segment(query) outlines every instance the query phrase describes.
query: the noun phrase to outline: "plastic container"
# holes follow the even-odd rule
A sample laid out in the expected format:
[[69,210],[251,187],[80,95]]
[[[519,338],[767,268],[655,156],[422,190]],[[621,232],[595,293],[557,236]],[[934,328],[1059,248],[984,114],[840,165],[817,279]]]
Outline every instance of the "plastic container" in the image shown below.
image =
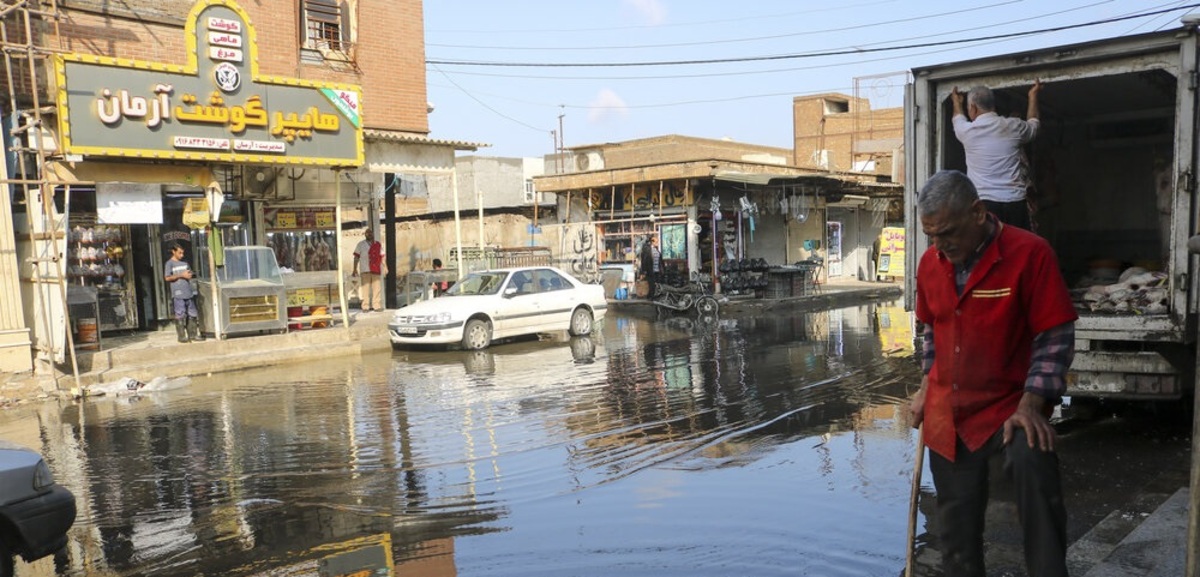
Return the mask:
[[96,319],[92,318],[81,318],[77,320],[77,335],[76,344],[78,348],[86,348],[91,349],[98,348],[98,328]]

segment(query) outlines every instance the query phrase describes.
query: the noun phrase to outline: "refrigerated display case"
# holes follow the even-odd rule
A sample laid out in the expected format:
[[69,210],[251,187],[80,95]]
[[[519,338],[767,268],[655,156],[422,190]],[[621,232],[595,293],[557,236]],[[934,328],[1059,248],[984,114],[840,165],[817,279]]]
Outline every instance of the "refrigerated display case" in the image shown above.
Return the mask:
[[287,327],[287,289],[272,251],[268,246],[244,246],[224,249],[224,266],[217,269],[217,298],[219,302],[219,318],[214,320],[213,305],[214,294],[211,276],[202,278],[198,282],[197,304],[200,308],[201,326],[206,333],[222,336],[263,332],[284,332]]
[[136,329],[138,325],[138,312],[131,254],[129,225],[98,224],[95,215],[84,214],[71,216],[67,252],[67,270],[68,280],[71,285],[95,289],[98,312],[97,324],[100,331]]

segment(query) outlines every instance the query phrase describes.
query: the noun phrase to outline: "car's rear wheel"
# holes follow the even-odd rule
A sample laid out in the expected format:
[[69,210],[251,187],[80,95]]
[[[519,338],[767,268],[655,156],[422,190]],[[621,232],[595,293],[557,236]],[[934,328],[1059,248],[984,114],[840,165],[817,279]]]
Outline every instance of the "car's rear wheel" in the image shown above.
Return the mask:
[[462,342],[462,348],[469,350],[480,350],[486,348],[490,345],[492,338],[492,327],[487,321],[480,319],[471,319],[465,324]]
[[591,312],[582,306],[573,311],[568,331],[571,336],[583,336],[588,335],[592,332],[593,324],[593,316]]

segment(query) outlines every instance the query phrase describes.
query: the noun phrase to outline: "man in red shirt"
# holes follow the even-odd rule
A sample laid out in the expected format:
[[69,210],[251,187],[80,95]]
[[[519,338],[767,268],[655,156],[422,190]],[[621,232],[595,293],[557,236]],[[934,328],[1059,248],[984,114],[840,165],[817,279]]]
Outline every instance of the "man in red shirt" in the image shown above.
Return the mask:
[[924,378],[910,405],[915,425],[923,425],[938,502],[944,574],[957,577],[984,577],[983,532],[988,493],[989,459],[1003,456],[1006,471],[1015,484],[1018,510],[1023,530],[1027,569],[1032,577],[1066,576],[1066,514],[1054,444],[1056,435],[1047,418],[1065,390],[1065,377],[1074,353],[1074,322],[1077,317],[1054,253],[1045,240],[1025,230],[1003,224],[986,209],[971,181],[960,171],[944,171],[934,175],[921,190],[917,204],[922,227],[932,246],[922,255],[917,274],[916,318],[924,324]]

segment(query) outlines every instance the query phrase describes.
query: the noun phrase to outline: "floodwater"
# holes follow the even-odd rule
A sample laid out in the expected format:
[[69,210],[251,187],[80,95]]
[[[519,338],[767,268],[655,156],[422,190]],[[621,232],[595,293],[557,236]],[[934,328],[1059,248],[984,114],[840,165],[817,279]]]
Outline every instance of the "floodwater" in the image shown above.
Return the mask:
[[197,378],[180,390],[23,406],[0,415],[0,437],[43,450],[59,480],[77,495],[80,512],[67,550],[56,558],[18,567],[21,575],[343,575],[390,564],[394,575],[447,576],[890,576],[904,571],[915,435],[903,416],[903,401],[919,384],[909,315],[891,303],[838,310],[722,320],[702,325],[682,317],[658,321],[613,313],[593,337],[505,343],[482,352],[405,351]]

